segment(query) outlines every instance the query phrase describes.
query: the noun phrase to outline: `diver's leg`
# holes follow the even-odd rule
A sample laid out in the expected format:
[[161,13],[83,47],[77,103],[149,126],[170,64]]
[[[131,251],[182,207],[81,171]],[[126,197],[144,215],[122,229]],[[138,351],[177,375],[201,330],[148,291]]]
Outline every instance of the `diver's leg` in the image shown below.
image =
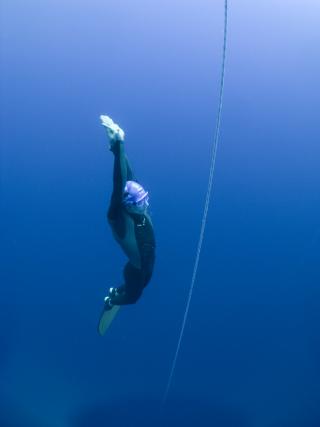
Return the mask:
[[155,261],[154,248],[146,244],[142,251],[141,258],[141,269],[137,269],[129,261],[125,266],[123,273],[125,283],[117,289],[116,287],[110,296],[110,301],[112,305],[123,305],[136,303],[142,294],[143,290],[147,285],[151,279],[153,272],[154,263]]
[[105,300],[107,309],[111,309],[115,305],[127,305],[136,303],[141,296],[144,288],[145,288],[151,279],[155,260],[154,247],[149,245],[145,245],[142,250],[141,259],[141,269],[137,269],[129,261],[126,265],[123,272],[125,284],[117,288],[110,288],[108,297]]
[[143,279],[143,274],[140,269],[135,268],[129,261],[125,266],[123,274],[124,274],[125,284],[116,289],[112,294],[110,298],[111,305],[124,305],[133,304],[137,302],[141,295],[145,286]]

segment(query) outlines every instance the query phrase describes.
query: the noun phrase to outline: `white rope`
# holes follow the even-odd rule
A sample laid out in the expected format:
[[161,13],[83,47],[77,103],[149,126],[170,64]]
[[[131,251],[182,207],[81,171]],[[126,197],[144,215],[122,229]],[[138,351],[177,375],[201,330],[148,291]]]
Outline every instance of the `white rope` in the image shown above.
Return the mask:
[[226,47],[227,39],[227,29],[228,7],[228,0],[225,0],[224,15],[224,34],[223,47],[222,60],[220,84],[219,104],[216,124],[215,128],[211,158],[209,177],[205,203],[202,220],[201,227],[196,255],[190,287],[186,306],[176,350],[166,388],[163,399],[163,403],[165,403],[167,399],[171,386],[172,380],[175,370],[179,353],[187,319],[195,283],[204,235],[211,194],[213,185],[213,179],[215,168],[220,129],[223,97],[225,70]]

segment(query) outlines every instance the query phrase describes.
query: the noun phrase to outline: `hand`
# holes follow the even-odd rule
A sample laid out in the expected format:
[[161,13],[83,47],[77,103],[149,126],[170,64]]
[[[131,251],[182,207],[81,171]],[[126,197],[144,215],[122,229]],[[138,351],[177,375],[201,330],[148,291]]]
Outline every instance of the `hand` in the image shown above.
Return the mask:
[[117,141],[117,140],[122,141],[124,140],[125,134],[123,130],[115,123],[113,121],[111,118],[105,115],[100,115],[101,123],[106,129],[108,134],[109,140],[110,138],[111,143]]

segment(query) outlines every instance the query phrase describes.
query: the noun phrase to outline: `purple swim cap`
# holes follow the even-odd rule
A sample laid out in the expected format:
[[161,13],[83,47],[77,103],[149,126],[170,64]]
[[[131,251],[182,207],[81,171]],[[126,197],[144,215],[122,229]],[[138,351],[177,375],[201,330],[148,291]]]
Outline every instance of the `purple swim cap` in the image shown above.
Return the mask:
[[135,205],[140,203],[148,198],[148,194],[140,184],[134,181],[127,181],[124,190],[124,204],[127,205]]

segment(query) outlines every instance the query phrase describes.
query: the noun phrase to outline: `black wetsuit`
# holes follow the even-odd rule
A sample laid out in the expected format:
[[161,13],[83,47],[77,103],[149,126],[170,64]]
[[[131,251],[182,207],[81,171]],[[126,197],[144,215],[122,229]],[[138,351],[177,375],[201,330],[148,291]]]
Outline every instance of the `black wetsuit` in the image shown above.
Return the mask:
[[115,238],[129,258],[129,262],[125,265],[123,273],[124,279],[124,284],[117,288],[117,294],[111,297],[111,303],[115,305],[133,304],[138,300],[142,293],[144,288],[150,280],[152,275],[155,259],[155,240],[153,228],[151,220],[147,213],[142,214],[130,213],[126,210],[123,204],[123,197],[126,181],[131,180],[137,181],[134,177],[127,158],[124,152],[123,142],[117,141],[112,146],[111,150],[114,155],[113,191],[107,216]]

